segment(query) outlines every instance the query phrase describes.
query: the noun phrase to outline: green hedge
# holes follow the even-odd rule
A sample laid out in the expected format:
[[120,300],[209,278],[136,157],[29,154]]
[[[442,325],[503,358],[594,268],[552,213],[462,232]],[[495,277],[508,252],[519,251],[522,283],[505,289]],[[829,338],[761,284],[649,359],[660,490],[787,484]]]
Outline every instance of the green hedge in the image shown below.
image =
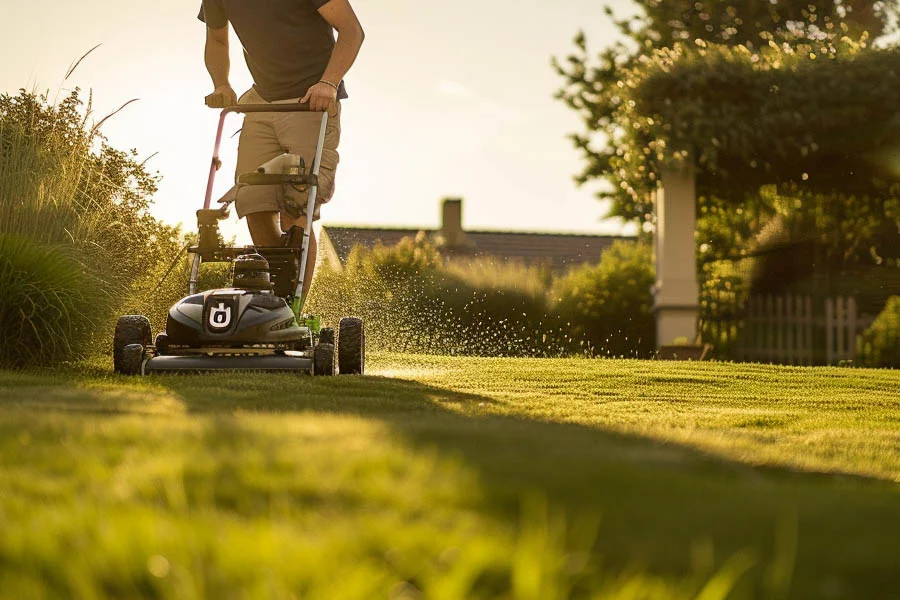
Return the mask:
[[556,281],[552,290],[552,309],[565,322],[571,339],[590,344],[590,352],[614,356],[647,357],[655,350],[655,321],[652,311],[652,288],[655,278],[651,251],[649,245],[618,241],[604,252],[599,265],[584,265]]
[[378,246],[368,251],[357,245],[341,271],[322,264],[312,288],[308,308],[323,315],[327,323],[335,324],[342,315],[362,316],[367,325],[367,338],[372,348],[388,350],[491,356],[556,356],[577,354],[591,356],[647,356],[653,349],[653,317],[649,310],[652,269],[649,250],[633,243],[620,242],[605,253],[599,265],[587,266],[554,282],[544,271],[519,265],[487,264],[483,259],[445,264],[437,249],[423,236],[405,239],[393,247]]
[[863,334],[860,338],[859,349],[859,360],[864,366],[884,368],[900,368],[900,296],[893,296],[888,301],[885,307],[872,324]]
[[341,316],[351,314],[362,317],[367,325],[368,344],[379,349],[444,354],[470,354],[508,356],[562,354],[542,332],[545,305],[543,295],[524,289],[487,287],[467,282],[465,269],[444,267],[443,260],[436,248],[423,237],[405,239],[391,248],[380,245],[369,251],[359,246],[354,248],[342,270],[335,270],[326,265],[320,267],[311,291],[308,309],[323,315],[327,323],[336,323]]

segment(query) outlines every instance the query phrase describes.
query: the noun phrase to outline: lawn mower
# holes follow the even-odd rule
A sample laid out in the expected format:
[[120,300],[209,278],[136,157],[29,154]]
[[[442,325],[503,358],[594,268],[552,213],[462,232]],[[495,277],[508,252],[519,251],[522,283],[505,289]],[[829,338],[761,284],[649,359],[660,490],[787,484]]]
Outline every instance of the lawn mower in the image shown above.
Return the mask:
[[[296,371],[318,375],[363,374],[365,359],[365,338],[361,318],[342,317],[337,330],[322,326],[320,317],[302,314],[304,294],[309,283],[304,280],[328,114],[323,111],[319,137],[311,168],[307,169],[303,156],[286,153],[260,166],[256,172],[239,174],[235,190],[248,185],[280,185],[308,191],[306,229],[293,228],[283,236],[281,247],[227,247],[221,241],[218,222],[227,218],[236,194],[230,193],[220,200],[221,208],[210,208],[215,175],[221,165],[219,154],[225,119],[230,113],[291,112],[309,111],[308,105],[291,103],[287,104],[251,104],[226,107],[220,115],[203,209],[197,211],[198,225],[198,244],[187,249],[192,261],[188,295],[169,309],[165,330],[153,338],[149,320],[143,315],[120,316],[115,329],[113,347],[114,370],[129,375],[168,372],[195,372],[229,370]],[[205,262],[227,262],[232,264],[232,288],[198,290],[200,265]]]

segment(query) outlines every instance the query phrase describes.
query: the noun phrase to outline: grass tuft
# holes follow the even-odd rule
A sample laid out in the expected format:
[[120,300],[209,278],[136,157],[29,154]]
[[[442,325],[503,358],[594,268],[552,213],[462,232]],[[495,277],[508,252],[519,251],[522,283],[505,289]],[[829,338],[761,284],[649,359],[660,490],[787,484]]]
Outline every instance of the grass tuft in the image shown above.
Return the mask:
[[22,236],[0,235],[0,330],[4,331],[0,339],[0,367],[20,367],[28,365],[50,365],[62,360],[85,356],[88,342],[94,329],[106,315],[102,307],[109,304],[109,298],[104,296],[104,289],[98,289],[96,280],[60,249],[42,246]]

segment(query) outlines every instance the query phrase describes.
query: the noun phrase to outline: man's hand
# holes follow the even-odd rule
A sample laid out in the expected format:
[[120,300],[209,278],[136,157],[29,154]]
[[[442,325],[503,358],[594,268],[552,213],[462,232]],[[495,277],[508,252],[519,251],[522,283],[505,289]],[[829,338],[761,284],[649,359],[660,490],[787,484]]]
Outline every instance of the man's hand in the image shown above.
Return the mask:
[[237,95],[229,84],[217,86],[213,93],[210,94],[205,97],[205,102],[208,107],[213,108],[227,108],[237,104]]
[[309,103],[311,111],[327,111],[332,114],[336,108],[337,96],[337,88],[326,82],[321,81],[310,87],[306,94],[300,101],[300,103]]

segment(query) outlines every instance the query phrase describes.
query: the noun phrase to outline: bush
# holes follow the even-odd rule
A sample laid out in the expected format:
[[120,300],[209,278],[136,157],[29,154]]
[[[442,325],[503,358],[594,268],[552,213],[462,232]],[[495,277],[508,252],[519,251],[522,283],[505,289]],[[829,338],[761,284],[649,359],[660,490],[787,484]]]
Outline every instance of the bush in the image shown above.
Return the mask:
[[[655,325],[650,309],[650,287],[654,278],[649,250],[630,243],[618,244],[607,253],[599,266],[587,266],[554,283],[542,270],[475,259],[466,266],[458,259],[446,265],[433,245],[422,235],[406,239],[393,247],[355,248],[341,272],[324,265],[319,270],[310,294],[309,309],[322,315],[327,323],[335,323],[342,315],[353,314],[365,320],[371,346],[387,350],[490,356],[556,356],[573,354],[645,356],[653,350]],[[547,291],[552,289],[558,298],[552,302]]]
[[92,333],[109,309],[111,298],[95,285],[95,280],[61,250],[40,245],[22,236],[0,235],[0,351],[0,365],[16,367],[52,364],[59,361],[84,355]]
[[862,334],[859,345],[859,360],[864,366],[884,368],[900,368],[900,296],[892,296],[882,311],[868,329]]
[[[159,222],[149,214],[150,198],[156,190],[157,177],[147,172],[134,151],[124,152],[111,148],[95,126],[89,126],[90,106],[84,108],[77,89],[57,104],[50,104],[46,95],[40,96],[22,91],[18,96],[0,95],[0,236],[6,237],[3,259],[6,265],[20,265],[6,275],[8,282],[36,286],[34,298],[51,303],[64,290],[90,289],[93,301],[89,311],[93,335],[84,338],[82,318],[77,314],[78,295],[71,297],[72,309],[60,313],[74,322],[64,327],[59,320],[29,318],[31,299],[17,292],[6,299],[14,304],[4,306],[0,326],[5,331],[31,330],[36,340],[54,340],[52,359],[77,358],[86,352],[85,344],[93,340],[95,350],[108,348],[117,312],[128,300],[136,283],[169,261],[182,242],[179,230]],[[21,366],[46,362],[42,352],[24,352],[20,358],[6,354],[0,364]],[[42,263],[56,255],[62,256],[67,272]],[[21,271],[22,264],[37,271]]]
[[[519,286],[512,282],[523,273],[523,267],[492,264],[489,277],[471,277],[473,270],[483,271],[484,261],[479,261],[467,268],[456,262],[446,266],[437,249],[423,235],[407,238],[393,247],[377,246],[369,251],[358,245],[351,253],[343,270],[337,271],[325,265],[320,267],[311,291],[309,309],[322,314],[327,323],[335,323],[342,315],[351,314],[362,317],[366,323],[368,339],[372,346],[387,350],[491,356],[536,356],[559,355],[564,351],[555,341],[558,337],[550,334],[553,319],[547,316],[545,287],[527,279]],[[498,280],[506,283],[498,287]]]
[[567,326],[572,342],[587,343],[587,353],[611,356],[648,357],[655,348],[655,321],[652,311],[652,286],[655,279],[652,255],[649,245],[619,240],[604,252],[598,265],[585,265],[575,269],[555,282],[551,293],[552,301],[551,308]]

